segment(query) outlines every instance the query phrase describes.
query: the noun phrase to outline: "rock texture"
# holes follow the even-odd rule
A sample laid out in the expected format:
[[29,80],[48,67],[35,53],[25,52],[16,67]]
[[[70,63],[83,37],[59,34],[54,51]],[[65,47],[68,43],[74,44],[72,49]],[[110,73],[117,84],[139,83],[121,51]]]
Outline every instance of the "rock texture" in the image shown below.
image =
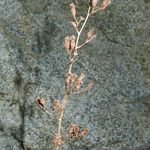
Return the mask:
[[[150,150],[150,0],[113,0],[111,5],[103,15],[97,14],[91,17],[88,24],[85,29],[87,33],[88,27],[93,26],[97,32],[97,37],[95,41],[81,50],[79,58],[74,67],[76,74],[83,70],[87,75],[87,80],[92,80],[96,83],[93,90],[84,95],[78,95],[70,99],[68,105],[64,118],[63,129],[65,138],[66,128],[70,123],[76,123],[80,126],[90,128],[90,133],[86,138],[79,141],[66,141],[62,149],[65,150]],[[0,150],[51,150],[53,146],[51,141],[56,129],[56,124],[54,119],[50,118],[35,105],[34,98],[38,96],[46,97],[49,108],[51,105],[51,96],[61,99],[64,88],[64,78],[68,63],[68,59],[63,48],[63,39],[68,34],[73,34],[74,30],[69,23],[71,17],[68,6],[71,0],[0,0]],[[81,0],[73,0],[79,7],[79,14],[84,15],[87,8],[87,1]]]

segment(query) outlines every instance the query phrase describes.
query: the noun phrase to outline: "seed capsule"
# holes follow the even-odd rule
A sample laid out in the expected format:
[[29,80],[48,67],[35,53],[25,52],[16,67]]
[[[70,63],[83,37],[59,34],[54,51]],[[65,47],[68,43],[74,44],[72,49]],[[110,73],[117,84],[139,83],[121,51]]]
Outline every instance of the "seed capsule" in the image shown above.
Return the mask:
[[80,131],[79,136],[79,137],[83,138],[82,137],[88,136],[86,135],[89,133],[89,129],[85,128],[85,129],[82,130],[84,131]]
[[90,6],[93,8],[95,8],[98,2],[98,0],[89,0]]
[[64,46],[66,50],[67,54],[70,54],[70,37],[68,35],[66,38],[65,36],[64,45]]
[[70,5],[71,13],[74,18],[76,18],[76,5],[75,7],[74,3],[71,3]]
[[93,40],[96,36],[94,28],[92,28],[88,31],[87,36],[87,40],[86,38],[87,42],[91,42],[91,40]]
[[75,41],[76,37],[73,35],[71,36],[69,36],[65,37],[64,46],[67,52],[67,54],[69,54],[73,51],[71,50],[74,50],[76,43],[76,39]]
[[78,125],[74,124],[70,124],[72,125],[69,125],[68,131],[70,138],[78,138],[78,135],[80,131]]
[[80,16],[80,21],[84,21],[86,19],[84,17]]
[[104,0],[101,5],[100,8],[101,11],[105,10],[111,2],[111,0]]
[[75,22],[71,21],[71,23],[75,29],[77,28],[77,24]]

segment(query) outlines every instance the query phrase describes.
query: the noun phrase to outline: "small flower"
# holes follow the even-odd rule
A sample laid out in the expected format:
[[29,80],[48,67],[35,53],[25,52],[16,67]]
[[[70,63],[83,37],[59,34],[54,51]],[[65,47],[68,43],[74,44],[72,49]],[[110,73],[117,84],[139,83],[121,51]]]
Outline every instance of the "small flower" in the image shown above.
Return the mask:
[[70,125],[69,126],[68,131],[70,138],[78,138],[79,131],[80,131],[78,126],[76,124],[72,124]]
[[73,89],[74,84],[76,79],[77,78],[75,74],[71,73],[69,73],[66,77],[66,86],[69,88]]
[[68,55],[69,54],[71,53],[70,48],[70,37],[68,36],[66,36],[64,42],[64,46]]
[[88,132],[89,134],[89,129],[85,128],[85,129],[82,130],[84,131],[80,131],[79,136],[81,138],[82,138],[86,136],[87,136]]
[[101,5],[100,8],[101,11],[105,10],[108,6],[109,4],[110,6],[111,0],[104,0]]
[[76,5],[75,7],[74,3],[71,3],[70,5],[71,13],[74,18],[76,18]]
[[95,8],[98,2],[98,0],[89,0],[89,3],[92,8]]
[[71,21],[71,23],[75,29],[77,28],[77,24],[73,21]]
[[83,72],[79,77],[76,82],[76,90],[78,91],[80,89],[81,85],[82,84],[85,77],[85,74]]
[[80,17],[80,22],[85,20],[85,18],[81,16]]
[[52,106],[54,111],[60,108],[61,107],[61,103],[57,100],[55,98],[52,102]]
[[89,42],[90,42],[96,37],[95,30],[96,29],[92,28],[88,31],[87,36],[87,37],[86,41]]
[[68,128],[68,132],[71,139],[77,139],[85,137],[89,132],[90,131],[86,128],[84,128],[81,132],[79,126],[75,124],[70,124]]
[[73,35],[71,36],[69,36],[65,37],[64,44],[64,46],[66,50],[67,54],[71,54],[72,50],[74,50],[76,42],[75,39],[77,38]]

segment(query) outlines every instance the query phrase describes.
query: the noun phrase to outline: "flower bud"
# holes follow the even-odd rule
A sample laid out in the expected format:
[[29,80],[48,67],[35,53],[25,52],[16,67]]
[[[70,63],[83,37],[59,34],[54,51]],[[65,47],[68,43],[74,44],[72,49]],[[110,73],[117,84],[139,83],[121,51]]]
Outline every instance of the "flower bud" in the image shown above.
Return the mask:
[[69,73],[66,77],[66,86],[69,87],[73,86],[74,83],[76,79],[76,75],[72,73],[70,75]]
[[94,28],[92,28],[88,31],[87,36],[86,42],[87,40],[87,42],[91,42],[91,40],[93,40],[96,36]]
[[70,54],[71,50],[70,52],[70,37],[68,35],[66,38],[65,36],[64,45],[64,46],[67,52],[67,54]]
[[111,2],[111,0],[104,0],[101,5],[100,8],[101,11],[105,10]]
[[77,24],[75,22],[71,21],[71,23],[75,29],[77,28]]
[[79,125],[73,124],[71,124],[70,126],[69,124],[68,131],[70,138],[78,138],[78,133],[79,135],[80,130],[78,126]]
[[80,22],[85,20],[85,18],[81,16],[80,17]]
[[52,103],[53,111],[57,111],[61,109],[62,105],[61,102],[55,99],[52,101]]
[[71,3],[70,5],[71,13],[74,18],[76,18],[76,5],[75,7],[74,3]]
[[73,35],[70,37],[71,43],[70,42],[71,49],[72,51],[75,47],[76,43],[75,39],[76,39],[74,35]]
[[92,8],[95,8],[98,2],[98,0],[89,0],[89,3]]
[[88,132],[89,134],[89,129],[85,128],[86,129],[82,129],[84,130],[79,132],[79,137],[83,137],[87,136]]
[[78,91],[80,89],[81,85],[82,84],[85,77],[85,74],[82,73],[79,77],[76,82],[76,90]]

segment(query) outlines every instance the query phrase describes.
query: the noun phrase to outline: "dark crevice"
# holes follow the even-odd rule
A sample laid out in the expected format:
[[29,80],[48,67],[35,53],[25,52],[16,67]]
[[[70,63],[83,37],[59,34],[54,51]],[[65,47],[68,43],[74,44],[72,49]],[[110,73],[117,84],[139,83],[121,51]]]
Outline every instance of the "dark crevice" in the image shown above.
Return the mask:
[[15,67],[15,72],[16,74],[14,78],[15,87],[16,87],[18,91],[21,86],[22,84],[22,79],[21,74],[20,74],[18,69],[16,68]]
[[25,133],[24,129],[25,123],[25,101],[24,99],[22,106],[20,103],[20,113],[22,121],[20,122],[22,123],[20,128],[20,132],[21,140],[18,141],[20,141],[23,148],[25,150],[24,143],[24,137]]
[[[12,128],[13,129],[7,129],[11,131],[10,132],[6,131],[8,130],[4,129],[4,126],[0,126],[0,130],[5,136],[9,136],[13,137],[16,141],[18,141],[19,144],[20,142],[20,146],[21,146],[23,150],[26,150],[24,146],[22,138],[20,140],[20,136],[19,138],[17,134],[19,132],[17,130]],[[9,132],[10,134],[8,134]],[[1,125],[1,124],[0,123],[0,125]]]
[[12,135],[14,139],[18,141],[19,142],[21,147],[22,147],[23,150],[26,150],[24,146],[24,144],[23,139],[19,139],[16,135]]

